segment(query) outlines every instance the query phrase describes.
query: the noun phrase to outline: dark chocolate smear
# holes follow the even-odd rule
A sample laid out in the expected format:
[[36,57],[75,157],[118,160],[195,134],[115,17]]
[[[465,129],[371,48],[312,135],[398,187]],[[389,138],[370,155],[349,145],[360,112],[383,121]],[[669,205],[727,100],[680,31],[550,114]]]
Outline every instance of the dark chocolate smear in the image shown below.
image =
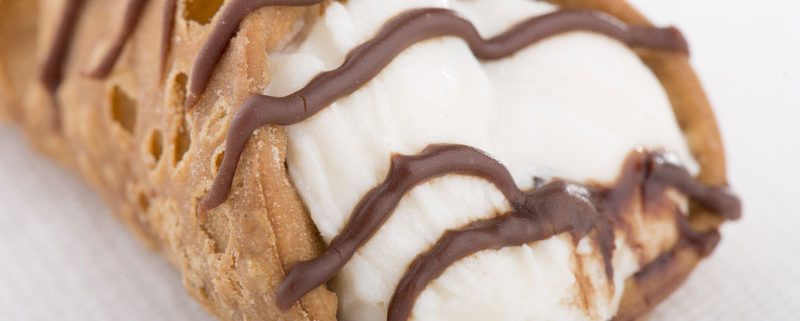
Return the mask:
[[162,23],[162,30],[160,54],[160,70],[162,77],[166,69],[166,62],[170,52],[173,32],[174,28],[176,12],[177,12],[177,0],[166,0],[164,3]]
[[325,0],[234,0],[225,6],[218,21],[200,52],[196,60],[191,74],[189,90],[187,96],[185,104],[187,108],[195,105],[200,96],[206,89],[211,76],[229,43],[239,29],[241,23],[246,16],[253,11],[260,8],[270,6],[307,6],[317,4]]
[[55,97],[59,87],[63,79],[64,67],[74,35],[76,26],[84,4],[84,0],[67,0],[65,3],[57,24],[56,31],[53,37],[53,41],[46,55],[40,72],[39,79],[51,97],[55,102]]
[[[217,207],[227,199],[239,160],[246,144],[253,131],[267,124],[284,126],[298,123],[312,116],[338,99],[354,92],[374,77],[400,53],[415,43],[442,36],[453,36],[465,40],[477,58],[485,60],[501,59],[542,39],[565,32],[582,30],[596,32],[612,37],[632,46],[671,50],[683,53],[688,53],[686,41],[676,29],[629,26],[607,15],[595,11],[566,10],[535,17],[520,23],[496,37],[484,40],[470,22],[451,10],[434,8],[408,11],[387,22],[375,37],[353,49],[339,68],[319,74],[303,88],[292,94],[282,97],[256,95],[250,96],[235,115],[226,139],[225,154],[218,173],[209,192],[201,202],[198,210],[202,221],[207,210]],[[198,60],[196,66],[210,66],[209,61]],[[196,70],[193,77],[200,77]]]
[[129,0],[125,10],[122,27],[114,39],[110,48],[105,52],[97,66],[86,74],[91,77],[97,79],[104,79],[108,77],[119,58],[125,45],[141,19],[145,5],[147,4],[148,0]]

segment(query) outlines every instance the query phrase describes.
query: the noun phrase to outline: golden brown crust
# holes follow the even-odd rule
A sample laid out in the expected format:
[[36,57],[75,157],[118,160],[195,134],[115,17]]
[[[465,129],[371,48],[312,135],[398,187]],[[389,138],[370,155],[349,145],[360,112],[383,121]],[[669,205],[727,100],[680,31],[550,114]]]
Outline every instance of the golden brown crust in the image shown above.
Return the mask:
[[[199,226],[195,214],[196,203],[210,186],[226,131],[235,110],[250,93],[260,92],[269,81],[267,52],[273,51],[307,11],[320,8],[264,8],[249,16],[223,58],[199,104],[189,112],[183,107],[188,73],[214,22],[202,24],[207,13],[197,12],[179,1],[171,49],[163,79],[159,59],[163,0],[150,2],[138,27],[108,80],[98,81],[82,76],[112,38],[124,9],[125,2],[87,0],[83,18],[77,29],[74,44],[67,61],[64,83],[55,102],[35,79],[36,65],[33,57],[41,57],[51,42],[58,6],[38,6],[35,0],[0,0],[0,117],[17,119],[36,146],[82,173],[100,191],[123,220],[150,245],[159,249],[180,269],[186,289],[211,312],[224,320],[336,320],[336,295],[320,287],[284,313],[274,306],[275,289],[292,263],[316,256],[324,246],[304,207],[289,180],[285,169],[286,135],[280,127],[261,128],[250,141],[239,168],[231,199],[210,213],[207,224]],[[701,167],[700,180],[711,185],[725,185],[725,162],[719,132],[707,99],[686,57],[672,53],[640,51],[641,58],[652,68],[668,92],[678,120]],[[693,248],[676,246],[673,259],[663,265],[658,277],[628,279],[617,319],[631,320],[645,315],[686,277],[701,258]],[[636,25],[650,23],[624,0],[553,0],[566,7],[600,9]],[[691,219],[694,226],[705,229],[718,226],[718,219],[693,207]],[[215,0],[191,0],[200,7],[215,8]],[[38,17],[42,19],[1,19],[6,16]],[[54,112],[54,103],[59,103],[60,119]],[[8,47],[22,37],[24,45]]]
[[[268,80],[266,52],[273,50],[307,8],[267,8],[250,15],[227,51],[204,99],[191,112],[182,108],[187,74],[213,23],[201,24],[193,20],[199,13],[187,11],[184,0],[179,2],[171,53],[164,79],[160,77],[159,48],[163,1],[149,1],[140,23],[109,78],[101,82],[83,75],[111,41],[124,10],[125,1],[97,1],[87,0],[82,15],[93,19],[80,19],[65,67],[65,77],[56,100],[52,100],[42,86],[32,79],[15,95],[26,102],[20,121],[33,142],[47,153],[78,169],[101,193],[119,216],[152,246],[160,249],[181,271],[186,289],[211,312],[224,320],[335,320],[337,304],[335,295],[324,289],[318,289],[289,311],[281,312],[273,304],[275,289],[290,264],[317,255],[323,245],[301,202],[289,183],[284,166],[286,138],[280,128],[262,129],[245,154],[241,172],[259,174],[238,176],[236,192],[227,204],[214,212],[213,219],[201,228],[196,221],[194,207],[206,189],[215,170],[214,159],[234,110],[250,93],[262,90]],[[59,6],[42,6],[38,38],[43,45],[26,53],[41,58],[52,37]],[[2,6],[36,3],[28,0],[3,0]],[[4,52],[3,63],[16,64],[21,60]],[[60,117],[55,116],[53,103],[59,103]],[[37,66],[33,61],[25,61],[25,66]],[[13,41],[2,39],[4,48]]]
[[[0,46],[0,120],[18,120],[22,107],[22,96],[28,85],[35,76],[36,66],[35,60],[37,25],[37,9],[38,3],[34,1],[18,1],[2,0],[0,4],[0,44],[14,44]],[[24,19],[19,19],[15,17],[31,17]]]

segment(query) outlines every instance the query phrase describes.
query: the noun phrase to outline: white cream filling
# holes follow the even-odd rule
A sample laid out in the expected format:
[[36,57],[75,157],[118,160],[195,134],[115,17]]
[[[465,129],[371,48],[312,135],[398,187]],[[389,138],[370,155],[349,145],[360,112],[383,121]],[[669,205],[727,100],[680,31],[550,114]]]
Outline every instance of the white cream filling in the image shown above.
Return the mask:
[[[610,182],[616,177],[626,155],[637,146],[659,147],[673,152],[692,170],[696,167],[674,118],[666,94],[654,75],[627,46],[604,36],[585,32],[574,32],[547,39],[500,61],[477,61],[463,41],[456,38],[435,39],[416,44],[398,56],[388,67],[354,94],[341,99],[307,121],[289,127],[288,167],[293,181],[325,240],[329,242],[343,227],[360,197],[386,177],[391,153],[415,154],[430,143],[463,143],[483,149],[507,165],[521,188],[531,188],[533,176]],[[575,274],[579,254],[597,252],[585,238],[577,250],[566,234],[525,246],[482,252],[454,264],[422,293],[413,309],[412,320],[607,320],[615,314],[625,279],[639,268],[636,257],[618,232],[613,260],[614,274],[613,286],[607,281],[598,255],[587,255],[582,262],[584,275],[597,290],[588,312],[576,302],[578,287]],[[410,262],[436,242],[443,232],[480,218],[491,217],[508,209],[508,204],[493,186],[477,179],[450,175],[418,186],[403,199],[394,215],[341,271],[332,286],[340,299],[341,320],[384,320],[394,288]],[[265,93],[280,96],[299,90],[317,73],[338,67],[352,48],[372,37],[386,20],[412,7],[450,7],[471,20],[485,37],[493,36],[521,20],[556,9],[547,3],[525,0],[490,1],[486,0],[420,0],[390,1],[350,0],[345,3],[332,2],[296,50],[273,56],[270,64],[272,80]]]

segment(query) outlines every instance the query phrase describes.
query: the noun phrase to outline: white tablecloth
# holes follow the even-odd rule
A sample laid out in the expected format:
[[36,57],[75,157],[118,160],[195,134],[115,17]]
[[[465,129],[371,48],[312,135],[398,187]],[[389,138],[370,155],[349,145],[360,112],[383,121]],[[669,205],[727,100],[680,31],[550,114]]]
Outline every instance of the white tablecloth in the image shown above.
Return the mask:
[[[724,228],[722,243],[712,257],[698,268],[686,284],[655,312],[652,320],[800,320],[800,268],[797,250],[800,245],[800,189],[797,184],[800,179],[800,4],[789,0],[745,1],[638,0],[634,3],[662,24],[675,23],[686,33],[692,45],[694,61],[715,106],[727,144],[732,184],[744,199],[745,218]],[[0,302],[0,320],[115,320],[119,321],[160,320],[212,320],[183,292],[178,275],[162,258],[143,247],[105,208],[103,203],[73,175],[30,151],[14,129],[0,125]]]

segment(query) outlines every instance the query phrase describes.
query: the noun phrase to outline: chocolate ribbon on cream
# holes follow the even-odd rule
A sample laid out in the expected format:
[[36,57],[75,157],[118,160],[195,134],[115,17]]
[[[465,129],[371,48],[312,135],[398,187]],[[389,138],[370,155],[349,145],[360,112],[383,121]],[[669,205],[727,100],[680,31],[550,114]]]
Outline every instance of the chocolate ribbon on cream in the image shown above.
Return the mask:
[[[417,257],[399,283],[389,306],[389,321],[407,320],[416,298],[428,283],[443,273],[446,268],[460,259],[480,251],[520,245],[542,240],[568,231],[576,241],[593,230],[605,262],[605,272],[610,279],[613,275],[611,257],[614,246],[613,222],[619,222],[620,211],[636,194],[646,195],[642,202],[645,206],[653,203],[668,189],[673,188],[727,219],[739,218],[741,210],[739,200],[724,187],[706,187],[697,181],[683,168],[670,162],[659,153],[633,152],[627,159],[616,183],[609,187],[586,185],[556,180],[527,192],[518,188],[506,167],[480,150],[465,145],[432,145],[415,156],[394,155],[386,180],[366,194],[357,205],[344,229],[330,243],[326,251],[316,258],[293,266],[279,287],[277,301],[280,308],[286,309],[305,294],[331,280],[353,256],[380,228],[389,218],[405,194],[418,185],[434,178],[450,174],[474,176],[492,183],[511,204],[512,211],[496,217],[475,222],[463,228],[446,232],[431,250]],[[678,224],[686,224],[684,215],[677,215]]]
[[206,211],[217,207],[227,199],[239,159],[249,138],[254,130],[265,125],[293,125],[311,117],[336,100],[357,91],[361,86],[373,78],[400,53],[415,43],[434,38],[446,36],[458,37],[466,41],[474,54],[480,59],[489,60],[502,59],[536,42],[551,36],[569,31],[584,30],[600,33],[620,40],[632,46],[672,50],[688,54],[688,46],[680,32],[673,28],[659,28],[628,26],[610,16],[594,11],[564,10],[531,18],[490,39],[484,39],[470,22],[451,10],[436,8],[411,10],[387,22],[381,30],[370,40],[353,49],[339,68],[319,74],[304,87],[293,94],[282,97],[252,95],[236,113],[227,136],[224,157],[211,189],[201,202],[199,209],[202,220]]

